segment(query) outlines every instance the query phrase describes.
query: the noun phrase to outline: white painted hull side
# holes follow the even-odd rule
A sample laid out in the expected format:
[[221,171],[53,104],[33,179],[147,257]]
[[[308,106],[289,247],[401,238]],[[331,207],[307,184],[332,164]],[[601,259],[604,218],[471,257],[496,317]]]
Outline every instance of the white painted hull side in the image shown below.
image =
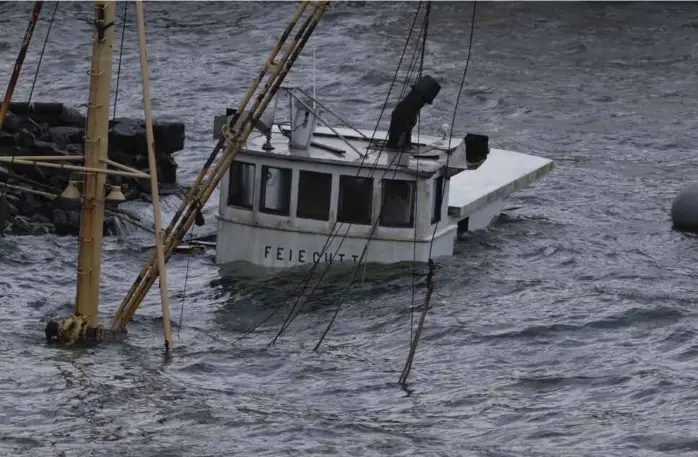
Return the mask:
[[[328,249],[322,250],[329,236],[321,234],[277,229],[237,223],[219,217],[219,227],[216,250],[216,263],[220,265],[241,261],[272,268],[286,268],[308,264],[312,265],[314,261],[337,264],[357,264],[366,243],[366,238],[348,236],[342,240],[343,229],[330,243]],[[429,241],[416,242],[416,250],[411,240],[392,240],[374,239],[370,241],[364,262],[391,263],[410,261],[427,262],[429,257]],[[433,258],[452,255],[457,229],[455,224],[439,230],[433,244],[432,253]]]
[[501,212],[504,208],[504,200],[498,200],[487,205],[475,211],[468,216],[468,231],[470,232],[484,229],[490,226],[494,220]]

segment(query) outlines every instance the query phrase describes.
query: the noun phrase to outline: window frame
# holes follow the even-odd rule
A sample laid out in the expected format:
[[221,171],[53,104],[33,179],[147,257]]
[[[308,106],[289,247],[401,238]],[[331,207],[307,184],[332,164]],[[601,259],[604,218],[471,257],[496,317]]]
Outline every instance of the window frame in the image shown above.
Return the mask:
[[[279,216],[290,216],[291,204],[293,185],[293,169],[283,167],[267,165],[263,164],[261,170],[259,201],[259,212]],[[285,202],[282,210],[273,209],[265,207],[268,173],[269,168],[281,171],[281,174],[287,174],[285,194]]]
[[[230,207],[252,210],[254,207],[254,197],[256,181],[256,163],[245,162],[236,160],[230,165],[228,177],[229,177],[227,198],[226,204]],[[247,205],[240,201],[236,203],[231,202],[232,198],[234,194],[231,191],[233,184],[237,185],[239,191],[243,185],[243,181],[242,177],[244,176],[246,167],[251,167],[252,169],[251,204]],[[237,196],[241,198],[242,192],[238,192]],[[235,168],[236,173],[232,172]]]
[[[337,222],[342,223],[346,223],[360,225],[371,225],[373,221],[373,208],[374,186],[374,178],[351,175],[339,175],[339,188],[337,200]],[[342,206],[345,188],[343,184],[351,180],[354,181],[362,180],[366,183],[361,186],[365,186],[368,191],[368,194],[366,200],[368,204],[366,210],[367,220],[365,219],[360,220],[356,218],[347,218],[342,215]]]
[[[329,221],[332,209],[332,189],[334,176],[332,173],[310,170],[299,170],[298,176],[296,213],[296,217],[303,219],[313,220],[326,222]],[[322,208],[323,212],[323,216],[311,215],[308,213],[302,214],[306,209],[302,207],[308,199],[302,198],[302,194],[301,187],[304,180],[304,176],[308,177],[309,176],[315,176],[318,181],[327,179],[327,182],[322,182],[323,187],[326,183],[327,185],[326,189],[322,189],[327,191],[326,200],[326,212],[324,207]]]
[[[402,179],[391,179],[385,178],[381,180],[381,210],[379,216],[379,225],[388,228],[415,228],[415,212],[417,189],[416,190],[417,181]],[[386,183],[394,183],[407,184],[410,190],[409,195],[409,222],[405,223],[392,223],[386,224],[383,220],[384,214],[384,210],[386,207]]]

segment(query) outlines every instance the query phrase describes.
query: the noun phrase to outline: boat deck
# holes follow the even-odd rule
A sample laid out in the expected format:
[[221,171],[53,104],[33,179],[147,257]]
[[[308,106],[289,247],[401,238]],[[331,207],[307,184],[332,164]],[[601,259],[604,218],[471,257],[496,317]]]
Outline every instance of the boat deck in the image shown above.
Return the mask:
[[492,202],[497,201],[531,184],[545,174],[552,170],[553,164],[552,160],[537,156],[499,149],[492,149],[486,161],[476,170],[470,170],[457,174],[450,179],[450,191],[448,201],[448,212],[451,217],[461,219]]
[[[289,159],[321,163],[342,164],[355,167],[363,162],[365,167],[374,167],[378,169],[396,168],[399,153],[381,148],[381,144],[387,137],[387,131],[378,131],[374,134],[372,130],[333,127],[335,131],[347,140],[346,142],[327,127],[316,126],[313,141],[307,150],[290,148],[288,137],[283,134],[281,129],[288,133],[290,127],[276,124],[272,127],[271,143],[274,149],[266,152],[262,147],[266,141],[266,136],[256,131],[247,140],[245,155],[282,156]],[[412,138],[414,143],[410,151],[409,163],[398,166],[398,170],[421,176],[430,176],[445,165],[448,155],[448,138],[424,135],[420,135],[418,145],[416,133]],[[449,168],[466,169],[465,163],[460,163],[452,157],[449,161]],[[452,151],[463,142],[463,138],[453,138],[450,145]]]

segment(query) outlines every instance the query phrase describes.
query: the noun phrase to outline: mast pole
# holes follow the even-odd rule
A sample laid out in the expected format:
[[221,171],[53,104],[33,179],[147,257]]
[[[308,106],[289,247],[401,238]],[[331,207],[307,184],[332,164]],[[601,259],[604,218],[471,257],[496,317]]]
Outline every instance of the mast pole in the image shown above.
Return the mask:
[[12,97],[26,54],[28,48],[43,4],[43,1],[36,1],[32,10],[32,15],[26,30],[20,50],[16,59],[12,74],[5,93],[3,102],[0,108],[0,129],[4,122]]
[[146,50],[146,41],[143,4],[141,0],[135,1],[139,38],[139,45],[144,107],[149,165],[149,171],[151,182],[151,192],[153,204],[156,242],[156,252],[159,275],[164,337],[165,337],[165,348],[168,352],[171,347],[171,337],[170,318],[168,305],[166,268],[163,249],[161,215],[159,202],[157,168],[155,159],[153,129],[152,123]]
[[[90,71],[90,84],[87,117],[87,128],[84,141],[84,153],[85,167],[106,170],[108,155],[108,138],[112,50],[114,34],[115,1],[95,1],[95,29]],[[100,276],[101,272],[101,254],[103,231],[106,174],[86,170],[83,175],[83,200],[81,209],[77,276],[76,313],[86,316],[88,327],[97,327],[98,321]]]

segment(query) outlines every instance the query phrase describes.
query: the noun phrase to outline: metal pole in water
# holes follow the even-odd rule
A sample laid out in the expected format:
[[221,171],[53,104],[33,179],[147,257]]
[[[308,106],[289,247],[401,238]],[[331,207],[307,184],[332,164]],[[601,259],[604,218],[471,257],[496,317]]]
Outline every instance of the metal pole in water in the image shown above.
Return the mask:
[[145,118],[149,165],[149,171],[151,182],[151,191],[153,203],[156,243],[156,252],[160,283],[160,291],[166,352],[171,349],[171,336],[170,319],[167,296],[167,279],[162,238],[162,229],[157,176],[157,167],[155,159],[153,131],[148,76],[148,66],[146,54],[146,41],[143,4],[142,0],[136,0],[136,7],[137,20],[139,35],[139,44]]

